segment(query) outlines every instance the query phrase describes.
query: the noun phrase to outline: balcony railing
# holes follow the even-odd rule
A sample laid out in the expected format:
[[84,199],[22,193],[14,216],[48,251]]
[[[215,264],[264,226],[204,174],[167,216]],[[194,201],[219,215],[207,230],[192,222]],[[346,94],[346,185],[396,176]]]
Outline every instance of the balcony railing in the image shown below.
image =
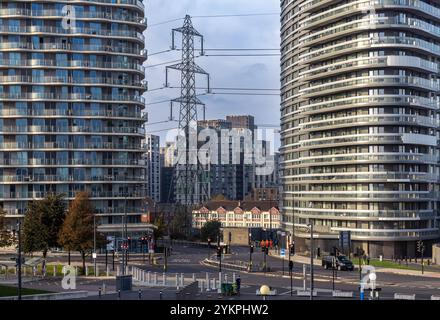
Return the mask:
[[7,183],[13,183],[50,182],[76,182],[80,181],[85,182],[105,182],[122,181],[125,183],[133,182],[146,181],[144,176],[130,176],[120,175],[118,176],[114,175],[92,176],[77,176],[67,175],[63,176],[59,175],[30,175],[32,176],[24,175],[0,175],[0,182]]
[[138,89],[142,89],[142,83],[131,80],[124,80],[117,78],[107,77],[109,78],[97,77],[92,78],[84,77],[85,78],[65,77],[50,76],[44,77],[36,77],[30,76],[17,75],[13,76],[0,76],[0,83],[11,84],[17,83],[24,84],[40,85],[59,84],[65,85],[66,84],[87,86],[85,85],[111,85],[121,87],[134,87]]
[[78,93],[68,94],[41,93],[36,92],[28,93],[6,93],[2,92],[4,93],[0,93],[0,99],[11,100],[62,100],[73,101],[77,100],[96,101],[106,101],[114,103],[118,103],[118,101],[133,102],[145,104],[145,98],[141,96],[119,95],[102,95],[82,94]]
[[97,168],[103,166],[145,166],[146,164],[145,160],[125,159],[116,159],[112,160],[98,159],[61,159],[63,160],[40,158],[31,158],[26,160],[12,159],[0,159],[0,165],[3,166],[63,166],[92,166]]
[[0,144],[0,148],[3,149],[61,149],[73,149],[77,150],[88,149],[107,149],[114,150],[118,149],[131,150],[142,152],[145,150],[142,149],[140,144],[124,143],[113,143],[109,142],[91,143],[69,143],[57,142],[35,143],[7,142],[4,142]]
[[15,126],[8,126],[0,127],[0,133],[67,133],[103,133],[122,134],[120,133],[129,134],[138,134],[145,135],[145,129],[138,127],[94,127],[86,126],[88,127],[76,126],[65,127],[53,126],[36,126],[32,125],[30,126],[17,127]]
[[143,42],[146,40],[143,34],[134,30],[101,30],[89,28],[63,28],[47,26],[29,26],[27,27],[2,25],[4,26],[0,26],[0,33],[21,33],[25,34],[40,33],[56,34],[61,36],[66,35],[89,35],[107,37],[135,38]]
[[[93,191],[89,193],[90,198],[107,198],[111,199],[116,198],[125,199],[125,198],[129,199],[134,198],[144,198],[146,195],[146,193],[142,191],[138,191],[127,193],[122,192],[100,191]],[[0,194],[0,199],[8,199],[6,200],[18,199],[22,200],[29,199],[40,199],[44,198],[47,194],[47,192],[4,192]],[[69,199],[74,199],[77,193],[82,191],[78,191],[76,192],[66,192],[64,195]]]
[[[75,12],[75,19],[103,19],[115,21],[131,22],[140,24],[145,25],[145,19],[143,16],[135,14],[123,14],[116,12],[109,12],[101,10],[100,11],[88,12],[83,12],[79,11]],[[22,8],[2,8],[0,11],[0,17],[16,16],[41,17],[63,17],[66,15],[60,10],[51,9],[39,10],[34,10]]]

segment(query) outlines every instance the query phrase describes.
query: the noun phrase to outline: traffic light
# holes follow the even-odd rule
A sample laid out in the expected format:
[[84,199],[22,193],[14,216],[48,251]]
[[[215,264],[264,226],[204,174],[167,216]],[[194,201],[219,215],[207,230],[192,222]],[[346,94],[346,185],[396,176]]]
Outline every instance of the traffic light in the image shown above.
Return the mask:
[[295,246],[293,242],[291,245],[290,243],[290,254],[293,255],[295,254]]
[[254,251],[254,247],[252,244],[250,247],[250,253],[252,254]]
[[289,270],[292,271],[293,269],[293,262],[291,259],[289,262]]
[[420,254],[421,253],[423,252],[425,248],[423,243],[420,239],[418,242],[417,240],[417,250]]
[[211,239],[209,238],[207,239],[208,245],[209,249],[211,246]]
[[223,248],[219,247],[217,249],[217,257],[220,258],[222,253],[222,251],[221,253],[222,249]]

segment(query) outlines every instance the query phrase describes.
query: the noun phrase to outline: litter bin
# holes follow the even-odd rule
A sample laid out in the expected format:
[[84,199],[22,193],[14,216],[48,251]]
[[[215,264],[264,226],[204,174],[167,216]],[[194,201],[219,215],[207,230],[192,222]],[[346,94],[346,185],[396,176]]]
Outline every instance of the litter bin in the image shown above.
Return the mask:
[[233,287],[231,283],[222,283],[221,292],[224,295],[229,295],[229,296],[233,294]]
[[116,291],[120,290],[121,291],[131,291],[132,289],[132,275],[124,275],[120,276],[116,276]]

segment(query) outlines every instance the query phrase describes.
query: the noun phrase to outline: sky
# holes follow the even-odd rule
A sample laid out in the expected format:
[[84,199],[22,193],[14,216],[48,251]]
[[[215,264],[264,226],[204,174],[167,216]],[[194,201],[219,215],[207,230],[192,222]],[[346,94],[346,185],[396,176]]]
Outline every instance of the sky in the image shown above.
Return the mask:
[[[181,27],[183,23],[183,19],[187,14],[193,17],[193,26],[205,37],[205,48],[210,49],[255,48],[280,49],[280,20],[279,16],[280,4],[279,0],[144,0],[149,27],[146,32],[146,47],[150,54],[167,50],[171,48],[171,29]],[[210,74],[212,88],[227,88],[280,89],[280,67],[279,56],[274,56],[238,57],[218,57],[210,56],[197,58],[196,63]],[[218,95],[208,95],[199,97],[206,105],[206,119],[220,119],[232,114],[239,115],[250,114],[255,116],[256,124],[261,126],[274,125],[278,126],[280,121],[280,102],[279,91],[251,91],[255,93],[270,93],[275,95],[270,96]],[[161,142],[163,146],[167,128],[177,128],[177,122],[153,123],[167,121],[170,113],[169,103],[154,103],[179,97],[179,89],[164,89],[166,65],[154,66],[181,58],[181,51],[172,51],[161,54],[151,55],[144,65],[147,67],[146,72],[150,91],[145,94],[149,119],[147,126],[147,132],[161,136]],[[207,51],[207,54],[253,54],[258,53],[279,54],[279,51],[225,52]],[[273,14],[256,16],[218,18],[197,18],[197,16],[230,15],[237,14]],[[168,83],[172,86],[180,86],[180,73],[171,70]],[[202,76],[197,76],[196,87],[206,87],[206,79]],[[181,48],[181,38],[179,34],[176,38],[176,47]],[[174,115],[178,117],[179,105],[175,104]],[[161,24],[164,22],[181,18],[181,20]],[[200,48],[200,42],[196,40],[196,46]],[[198,93],[203,93],[207,90],[198,90]],[[198,119],[202,117],[201,111]],[[196,56],[200,53],[197,49]]]

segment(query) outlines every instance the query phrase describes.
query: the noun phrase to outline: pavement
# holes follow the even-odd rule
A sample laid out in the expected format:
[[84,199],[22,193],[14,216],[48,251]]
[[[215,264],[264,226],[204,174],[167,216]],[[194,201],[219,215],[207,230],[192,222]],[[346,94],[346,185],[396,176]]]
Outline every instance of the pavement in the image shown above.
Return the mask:
[[[436,278],[440,279],[440,268],[438,272],[430,271],[425,270],[422,275],[421,270],[401,269],[391,268],[375,267],[376,273],[387,273],[405,275],[409,275],[425,277],[430,278]],[[294,262],[304,264],[310,264],[310,257],[299,255],[295,255],[290,259]],[[281,257],[272,250],[269,255],[278,259],[283,259],[282,257]],[[321,260],[315,258],[313,262],[315,266],[321,266]],[[289,261],[287,257],[284,257],[285,261]],[[355,265],[355,269],[359,269],[357,265]],[[421,268],[420,264],[415,266],[417,266]]]
[[[205,292],[194,297],[196,299],[214,300],[243,299],[257,300],[262,299],[254,293],[261,285],[266,284],[277,290],[278,295],[268,299],[307,299],[307,297],[298,297],[294,295],[290,297],[290,278],[288,274],[288,263],[282,261],[279,257],[270,255],[266,257],[267,263],[272,272],[256,272],[234,271],[223,268],[223,274],[228,272],[228,278],[232,279],[233,272],[242,278],[242,296],[220,297],[214,292]],[[423,276],[417,271],[397,269],[398,273],[378,271],[377,286],[382,289],[380,294],[382,299],[393,299],[394,293],[409,294],[416,294],[417,299],[427,300],[433,295],[440,296],[440,281],[436,274],[425,273]],[[184,273],[186,277],[192,277],[193,272],[198,279],[205,279],[207,272],[211,279],[218,278],[218,266],[212,266],[201,263],[206,259],[217,260],[215,249],[211,249],[186,245],[173,245],[172,255],[168,259],[167,273],[171,276],[177,274]],[[89,299],[99,299],[99,290],[105,283],[108,295],[102,295],[100,299],[118,299],[114,278],[78,277],[76,291],[89,291]],[[326,270],[321,266],[319,260],[315,260],[314,275],[315,289],[321,290],[317,299],[336,299],[331,296],[333,285],[333,275],[331,270]],[[138,299],[139,289],[142,289],[142,299],[159,300],[160,296],[159,292],[162,291],[162,299],[175,299],[176,288],[143,287],[134,287],[132,292],[123,292],[120,299]],[[334,281],[335,290],[350,291],[354,294],[354,299],[358,299],[359,271],[337,271]],[[310,283],[307,267],[310,261],[308,257],[295,256],[292,278],[294,290],[308,288]],[[60,276],[26,281],[24,287],[36,288],[56,292],[63,292]],[[159,265],[152,265],[140,255],[130,256],[129,264],[134,265],[146,271],[164,273],[163,259],[159,261]],[[222,262],[232,263],[236,260],[246,264],[250,259],[248,247],[233,247],[231,255],[223,256]],[[262,252],[255,250],[252,259],[254,266],[261,265],[264,259]],[[305,264],[307,271],[305,280],[303,276],[303,268]],[[8,284],[13,284],[16,278],[8,278]],[[60,256],[48,258],[50,264],[50,259],[60,261]],[[99,256],[101,263],[103,258]]]

